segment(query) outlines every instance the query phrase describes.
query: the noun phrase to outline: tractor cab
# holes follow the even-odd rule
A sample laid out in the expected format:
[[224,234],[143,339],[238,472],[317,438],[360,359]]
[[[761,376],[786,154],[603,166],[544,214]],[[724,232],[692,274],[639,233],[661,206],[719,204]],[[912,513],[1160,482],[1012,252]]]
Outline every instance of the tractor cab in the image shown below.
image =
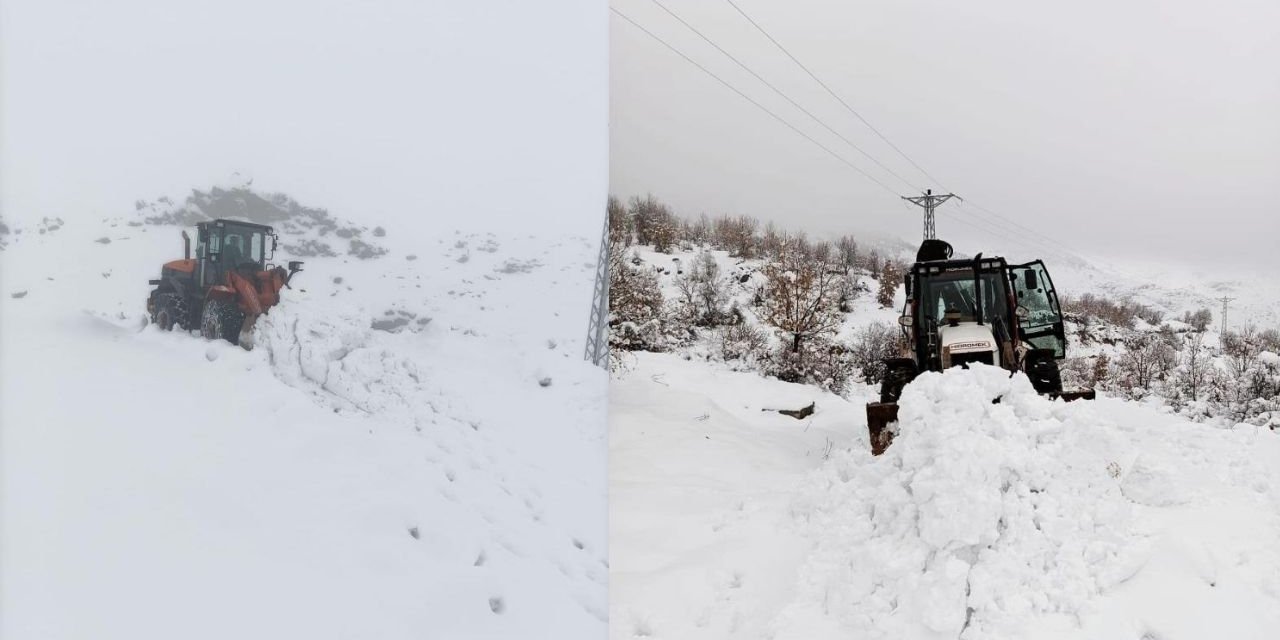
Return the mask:
[[971,259],[918,261],[906,276],[907,302],[900,321],[915,362],[923,369],[936,370],[978,362],[1015,370],[1031,351],[1057,359],[1065,357],[1065,334],[1059,302],[1043,263],[1039,261],[1021,265],[1010,265],[1001,257],[985,258],[979,255]]
[[272,227],[245,222],[220,219],[197,224],[197,239],[196,258],[199,280],[202,286],[211,286],[223,282],[227,269],[247,273],[262,271],[266,269],[267,262],[274,254],[278,242]]
[[978,255],[971,259],[953,259],[951,244],[929,238],[921,245],[916,261],[905,276],[907,301],[899,320],[905,339],[902,357],[886,359],[879,402],[867,404],[867,421],[872,453],[880,456],[894,438],[890,425],[897,420],[898,401],[905,386],[923,371],[938,371],[980,363],[1025,373],[1038,393],[1068,401],[1095,398],[1094,390],[1064,391],[1057,362],[1066,356],[1066,339],[1060,303],[1048,273],[1041,260],[1012,266],[1003,258]]

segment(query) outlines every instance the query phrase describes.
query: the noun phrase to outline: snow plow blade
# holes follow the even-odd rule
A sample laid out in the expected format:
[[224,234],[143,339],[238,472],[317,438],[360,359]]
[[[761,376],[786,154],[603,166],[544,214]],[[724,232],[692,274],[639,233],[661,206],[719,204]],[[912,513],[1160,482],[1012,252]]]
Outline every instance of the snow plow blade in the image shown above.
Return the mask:
[[259,314],[248,314],[245,318],[240,331],[237,344],[247,351],[251,351],[254,347],[253,330]]
[[867,422],[872,455],[877,456],[883,454],[892,441],[894,432],[890,430],[889,426],[898,420],[898,403],[868,403],[866,407],[867,411]]
[[1077,400],[1096,400],[1096,391],[1092,389],[1087,390],[1064,392],[1054,395],[1053,398],[1060,398],[1066,402],[1071,402]]

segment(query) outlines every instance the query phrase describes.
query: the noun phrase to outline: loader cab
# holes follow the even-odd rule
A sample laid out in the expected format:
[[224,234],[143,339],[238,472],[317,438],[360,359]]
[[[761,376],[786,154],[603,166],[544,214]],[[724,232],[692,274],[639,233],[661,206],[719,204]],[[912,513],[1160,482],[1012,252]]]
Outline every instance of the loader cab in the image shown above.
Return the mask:
[[276,244],[276,237],[271,227],[239,221],[220,219],[197,224],[197,250],[196,257],[200,274],[200,281],[203,286],[212,286],[223,282],[226,270],[262,271],[273,254]]
[[[1020,358],[1019,347],[1051,351],[1055,359],[1064,358],[1066,342],[1060,305],[1048,273],[1041,261],[1009,266],[1002,257],[984,258],[980,255],[971,260],[935,260],[915,263],[906,278],[908,302],[901,319],[905,336],[921,369],[937,370],[965,362],[980,361],[1012,369]],[[981,327],[995,342],[994,348],[985,350],[975,343],[969,355],[944,354],[942,334],[980,336],[980,331],[955,331],[965,327]]]
[[[907,277],[908,302],[901,321],[914,353],[914,360],[924,368],[937,370],[963,362],[980,361],[995,365],[1005,366],[1012,361],[1013,305],[1006,275],[1006,264],[1002,258],[979,258],[972,260],[940,260],[915,263]],[[980,328],[996,341],[989,349],[975,346],[967,356],[943,353],[942,337],[943,333],[960,334],[956,329],[973,326]]]

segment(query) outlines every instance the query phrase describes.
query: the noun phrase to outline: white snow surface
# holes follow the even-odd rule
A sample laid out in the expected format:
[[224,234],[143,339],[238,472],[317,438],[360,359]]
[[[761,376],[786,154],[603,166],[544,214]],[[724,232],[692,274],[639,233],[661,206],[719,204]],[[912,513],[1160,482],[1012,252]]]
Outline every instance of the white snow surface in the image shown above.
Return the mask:
[[8,236],[0,261],[0,636],[7,640],[93,638],[596,638],[606,634],[607,596],[605,372],[581,360],[597,247],[594,239],[437,232],[367,238],[389,249],[382,259],[309,258],[280,305],[260,320],[253,352],[191,334],[161,332],[144,320],[148,281],[182,252],[177,226],[130,226],[124,217],[94,223],[83,219],[37,233],[33,223]]
[[[1280,433],[1246,425],[1223,429],[1184,421],[1156,407],[1109,398],[1070,404],[1038,397],[1025,377],[984,366],[923,375],[903,392],[896,442],[878,459],[868,452],[864,406],[872,390],[858,385],[848,398],[668,354],[638,353],[611,389],[611,638],[1088,638],[1092,639],[1271,638],[1280,621]],[[816,401],[815,414],[799,421],[766,409],[798,408]]]

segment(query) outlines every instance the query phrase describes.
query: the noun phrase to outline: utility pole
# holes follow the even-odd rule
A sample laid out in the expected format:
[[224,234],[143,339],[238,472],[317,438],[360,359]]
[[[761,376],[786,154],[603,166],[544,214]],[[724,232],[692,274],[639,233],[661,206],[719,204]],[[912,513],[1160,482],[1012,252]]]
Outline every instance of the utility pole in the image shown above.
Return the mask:
[[1223,296],[1216,300],[1222,303],[1222,324],[1219,333],[1226,336],[1226,305],[1236,299]]
[[937,195],[933,195],[930,188],[921,196],[903,197],[901,198],[925,209],[924,225],[924,239],[936,239],[935,224],[935,209],[943,203],[953,197],[958,197],[953,194]]
[[593,301],[584,351],[584,359],[603,368],[608,368],[608,348],[607,329],[609,306],[609,221],[606,213],[599,252],[595,280]]

